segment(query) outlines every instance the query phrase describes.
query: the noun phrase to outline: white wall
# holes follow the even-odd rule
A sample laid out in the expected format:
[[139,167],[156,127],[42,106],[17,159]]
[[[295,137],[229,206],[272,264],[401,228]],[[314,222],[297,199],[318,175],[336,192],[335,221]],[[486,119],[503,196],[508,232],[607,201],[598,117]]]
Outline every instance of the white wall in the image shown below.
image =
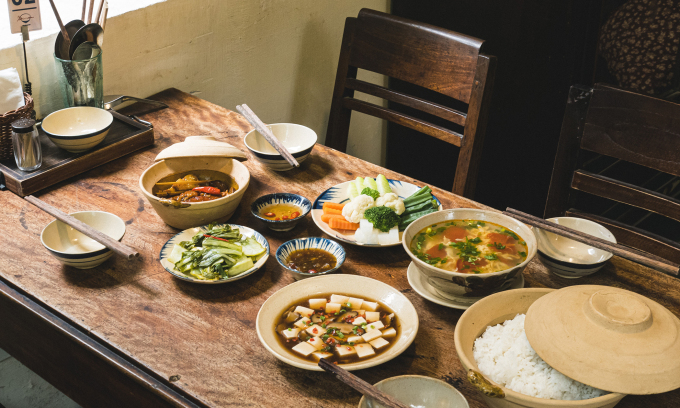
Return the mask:
[[[121,0],[117,10],[113,8],[107,23],[104,47],[104,74],[105,94],[123,94],[144,97],[170,87],[175,87],[230,109],[241,103],[246,103],[266,122],[296,122],[310,127],[318,133],[320,141],[324,141],[345,17],[357,15],[361,8],[366,7],[384,11],[388,10],[389,0],[170,0],[156,3],[152,0],[145,0],[146,7],[128,12],[139,0]],[[30,77],[33,82],[39,117],[62,107],[52,56],[55,33],[28,43]],[[383,163],[385,125],[381,120],[354,113],[347,152],[375,163]],[[21,46],[0,46],[0,68],[15,66],[22,73]],[[56,0],[57,7],[71,17],[79,16],[78,0]],[[42,1],[43,27],[54,21],[48,2]],[[382,84],[386,80],[378,75],[362,75],[363,79]],[[0,41],[7,45],[6,37],[0,36]],[[56,22],[50,27],[56,34]]]

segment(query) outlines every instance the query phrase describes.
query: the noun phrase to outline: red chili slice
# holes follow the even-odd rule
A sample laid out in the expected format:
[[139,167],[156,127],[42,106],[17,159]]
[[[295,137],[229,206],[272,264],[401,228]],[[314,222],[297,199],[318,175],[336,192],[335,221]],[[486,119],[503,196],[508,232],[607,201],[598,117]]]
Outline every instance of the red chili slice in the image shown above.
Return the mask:
[[196,187],[191,190],[195,191],[205,193],[213,195],[219,195],[221,194],[221,190],[215,187],[206,186],[202,186],[200,187]]

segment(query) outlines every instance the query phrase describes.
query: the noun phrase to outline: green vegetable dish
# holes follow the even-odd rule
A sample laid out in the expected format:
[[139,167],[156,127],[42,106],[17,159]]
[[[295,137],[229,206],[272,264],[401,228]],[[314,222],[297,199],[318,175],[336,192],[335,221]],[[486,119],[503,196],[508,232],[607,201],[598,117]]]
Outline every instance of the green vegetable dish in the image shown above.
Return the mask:
[[244,237],[239,230],[228,225],[215,226],[211,224],[206,232],[202,231],[193,236],[191,240],[181,242],[175,245],[168,259],[174,266],[175,271],[197,280],[222,280],[234,277],[252,268],[257,261],[265,254],[266,250],[254,237]]

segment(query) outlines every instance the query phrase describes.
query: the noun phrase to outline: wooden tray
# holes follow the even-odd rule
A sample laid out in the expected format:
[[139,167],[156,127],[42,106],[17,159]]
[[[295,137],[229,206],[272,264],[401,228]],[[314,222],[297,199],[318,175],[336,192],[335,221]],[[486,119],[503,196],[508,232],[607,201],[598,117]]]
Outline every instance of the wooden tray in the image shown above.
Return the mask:
[[24,172],[18,169],[13,158],[0,162],[0,170],[2,178],[0,182],[0,188],[5,188],[23,197],[67,179],[154,143],[153,129],[114,111],[109,111],[114,115],[114,120],[108,133],[103,142],[92,150],[82,153],[72,153],[58,147],[50,141],[40,127],[39,129],[43,158],[42,167],[32,172]]

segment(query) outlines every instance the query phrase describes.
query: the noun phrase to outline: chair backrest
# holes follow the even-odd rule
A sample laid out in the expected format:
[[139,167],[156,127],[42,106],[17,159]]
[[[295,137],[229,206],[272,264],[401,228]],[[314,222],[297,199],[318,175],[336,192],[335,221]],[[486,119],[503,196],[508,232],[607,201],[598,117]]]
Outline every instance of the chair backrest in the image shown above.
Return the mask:
[[[474,192],[495,68],[495,58],[479,53],[483,41],[451,31],[363,8],[357,18],[348,18],[345,25],[326,139],[326,145],[341,151],[346,151],[351,111],[357,111],[402,125],[460,147],[460,151],[452,191],[457,194],[471,197]],[[467,113],[462,111],[356,79],[358,69],[364,69],[417,85],[453,98],[468,105]],[[371,95],[433,115],[463,128],[462,133],[394,110],[354,98],[355,91]]]
[[675,262],[680,262],[680,245],[673,241],[641,229],[607,218],[573,209],[576,190],[629,205],[680,221],[680,201],[672,197],[632,184],[583,170],[579,158],[584,150],[611,157],[675,176],[680,176],[680,104],[675,103],[603,85],[597,84],[593,89],[577,86],[571,87],[563,122],[545,212],[545,218],[564,215],[587,218],[604,225],[611,230],[619,243],[640,249]]

